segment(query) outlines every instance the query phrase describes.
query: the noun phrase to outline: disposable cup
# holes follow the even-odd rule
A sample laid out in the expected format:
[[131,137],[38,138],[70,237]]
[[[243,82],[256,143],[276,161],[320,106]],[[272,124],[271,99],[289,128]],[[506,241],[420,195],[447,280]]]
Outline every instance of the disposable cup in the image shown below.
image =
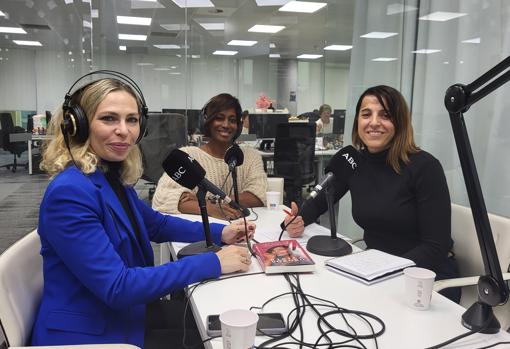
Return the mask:
[[415,267],[405,268],[404,272],[406,299],[407,304],[412,308],[418,310],[425,310],[429,308],[432,294],[433,286],[436,275],[433,271],[423,268]]
[[223,349],[250,349],[254,347],[254,344],[256,332],[256,327],[259,317],[257,314],[249,310],[243,309],[233,309],[221,313],[219,318],[221,323],[221,327],[223,342]]
[[267,205],[268,209],[272,210],[276,210],[277,209],[280,202],[280,192],[274,191],[267,191],[266,194]]

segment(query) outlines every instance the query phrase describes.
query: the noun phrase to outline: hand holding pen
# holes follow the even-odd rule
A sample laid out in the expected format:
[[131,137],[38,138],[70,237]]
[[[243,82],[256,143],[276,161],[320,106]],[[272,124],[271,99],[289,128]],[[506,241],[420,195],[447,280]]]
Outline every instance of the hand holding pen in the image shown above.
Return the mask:
[[[304,221],[301,216],[297,216],[292,223],[287,226],[286,230],[290,238],[295,238],[299,237],[303,234],[304,228]],[[299,210],[297,205],[294,201],[291,204],[291,211],[285,210],[286,216],[284,220],[286,226],[297,214]]]

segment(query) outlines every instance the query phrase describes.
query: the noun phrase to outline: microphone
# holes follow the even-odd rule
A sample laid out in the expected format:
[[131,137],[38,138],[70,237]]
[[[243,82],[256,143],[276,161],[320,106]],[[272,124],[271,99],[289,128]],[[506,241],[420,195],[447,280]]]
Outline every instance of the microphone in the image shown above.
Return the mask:
[[325,188],[335,181],[341,181],[346,183],[351,176],[352,176],[358,165],[359,159],[359,152],[351,145],[350,145],[343,148],[332,157],[325,169],[326,177],[318,184],[317,184],[309,195],[307,199],[314,198]]
[[[316,186],[309,197],[313,199],[324,189],[328,189],[332,182],[338,185],[347,185],[347,182],[354,173],[360,160],[360,153],[352,146],[350,145],[343,148],[334,155],[325,169],[326,176],[321,183]],[[352,253],[352,246],[342,239],[337,237],[333,198],[326,191],[326,197],[329,213],[331,232],[331,236],[317,235],[310,238],[307,244],[307,249],[311,252],[319,255],[328,256],[342,256]]]
[[241,149],[238,145],[234,143],[227,150],[224,157],[225,162],[228,164],[230,172],[234,168],[243,164],[244,160],[244,155]]
[[250,215],[249,209],[243,209],[238,203],[234,201],[224,192],[205,177],[206,172],[202,166],[192,157],[188,154],[178,149],[173,149],[162,164],[164,171],[175,181],[181,185],[189,189],[193,189],[198,186],[203,188],[218,197],[231,207],[241,212],[246,216]]

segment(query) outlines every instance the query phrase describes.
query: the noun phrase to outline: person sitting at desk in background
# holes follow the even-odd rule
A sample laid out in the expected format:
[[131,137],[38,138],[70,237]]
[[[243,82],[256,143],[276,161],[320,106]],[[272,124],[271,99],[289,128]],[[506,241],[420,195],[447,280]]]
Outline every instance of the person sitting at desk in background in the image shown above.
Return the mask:
[[[41,168],[53,177],[46,191],[40,206],[38,232],[40,236],[43,265],[44,289],[32,332],[32,345],[55,345],[117,343],[127,343],[146,348],[169,346],[180,349],[182,340],[184,305],[172,300],[164,302],[158,299],[195,282],[218,277],[222,274],[248,270],[251,258],[247,249],[236,246],[229,246],[216,253],[207,253],[156,266],[150,241],[161,243],[169,241],[193,242],[204,238],[202,224],[162,214],[153,210],[138,198],[133,187],[142,174],[141,152],[136,144],[142,137],[146,109],[141,95],[135,92],[133,87],[118,79],[107,78],[92,82],[75,91],[51,121],[49,133],[55,136],[45,146]],[[216,243],[232,244],[244,238],[245,229],[242,220],[230,225],[211,224],[211,233]],[[161,322],[153,331],[146,325],[157,322],[152,318],[167,318],[166,323],[177,322],[174,329],[165,328]],[[200,337],[196,328],[190,328],[196,342]],[[255,226],[248,224],[249,236],[253,234]],[[186,322],[190,327],[194,322],[191,316]]]
[[320,106],[319,111],[320,118],[316,121],[316,133],[319,134],[333,133],[333,121],[331,117],[332,110],[330,106],[328,104],[324,104]]
[[242,113],[241,117],[242,119],[242,130],[241,134],[249,134],[249,114],[248,110],[244,110]]
[[[220,188],[229,188],[223,191],[232,196],[233,182],[228,170],[228,166],[223,159],[227,150],[235,141],[241,132],[242,125],[241,118],[242,109],[237,98],[227,93],[222,93],[212,98],[203,108],[201,117],[203,124],[202,130],[204,135],[209,138],[209,142],[199,147],[191,146],[180,148],[185,152],[189,154],[202,165],[206,172],[206,178]],[[254,149],[247,147],[242,147],[244,158],[243,164],[237,168],[239,196],[239,204],[246,208],[264,206],[266,201],[267,177],[264,171],[262,159],[259,153]],[[165,173],[159,180],[152,203],[152,207],[159,211],[167,213],[178,213],[201,214],[196,195],[196,188],[192,191],[178,184]],[[241,213],[227,205],[210,201],[206,202],[208,214],[213,217],[230,220],[240,217]]]
[[[357,224],[364,229],[364,239],[367,247],[377,249],[413,260],[417,266],[433,270],[437,275],[437,280],[458,277],[457,263],[452,253],[453,241],[451,237],[451,203],[445,175],[440,162],[430,154],[415,145],[410,113],[404,97],[394,88],[387,86],[376,86],[366,90],[358,100],[352,132],[353,145],[361,151],[359,164],[347,183],[333,182],[333,198],[336,203],[349,189],[352,200],[352,215]],[[291,237],[296,237],[302,234],[305,225],[312,223],[327,210],[327,201],[323,190],[313,202],[305,204],[302,214],[286,228]],[[460,288],[445,289],[442,294],[457,302],[460,300]],[[292,203],[292,214],[296,215],[298,211],[296,204]],[[293,216],[285,217],[285,225],[289,222]]]

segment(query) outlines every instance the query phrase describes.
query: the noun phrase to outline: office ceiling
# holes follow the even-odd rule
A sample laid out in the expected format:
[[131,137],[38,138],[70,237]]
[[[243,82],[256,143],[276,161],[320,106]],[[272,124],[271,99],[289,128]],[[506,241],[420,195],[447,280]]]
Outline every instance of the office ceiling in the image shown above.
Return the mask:
[[[304,14],[278,11],[279,6],[258,6],[255,0],[211,0],[215,7],[182,9],[171,0],[160,0],[153,2],[134,0],[0,0],[0,10],[7,15],[0,18],[0,26],[22,26],[28,34],[0,34],[0,48],[21,48],[11,40],[36,40],[42,43],[42,47],[23,47],[29,49],[62,51],[94,58],[102,54],[120,53],[119,46],[124,44],[128,49],[123,54],[140,53],[166,55],[194,55],[207,56],[216,50],[236,50],[239,58],[266,56],[270,53],[279,53],[282,58],[293,58],[302,53],[326,54],[330,62],[350,64],[350,51],[323,51],[324,46],[335,44],[351,45],[354,13],[354,0],[314,0],[326,2],[327,6],[312,14]],[[153,18],[150,26],[138,26],[118,24],[116,20],[117,15]],[[255,24],[284,25],[285,29],[276,34],[252,33],[247,30]],[[251,47],[229,46],[225,44],[233,39],[254,40],[259,42]],[[146,41],[118,40],[118,33],[148,35]],[[224,30],[208,31],[197,22],[221,22],[225,24]],[[162,44],[179,45],[180,49],[160,49],[153,46]],[[270,43],[274,43],[275,47],[270,49]],[[93,13],[98,11],[98,17]]]

